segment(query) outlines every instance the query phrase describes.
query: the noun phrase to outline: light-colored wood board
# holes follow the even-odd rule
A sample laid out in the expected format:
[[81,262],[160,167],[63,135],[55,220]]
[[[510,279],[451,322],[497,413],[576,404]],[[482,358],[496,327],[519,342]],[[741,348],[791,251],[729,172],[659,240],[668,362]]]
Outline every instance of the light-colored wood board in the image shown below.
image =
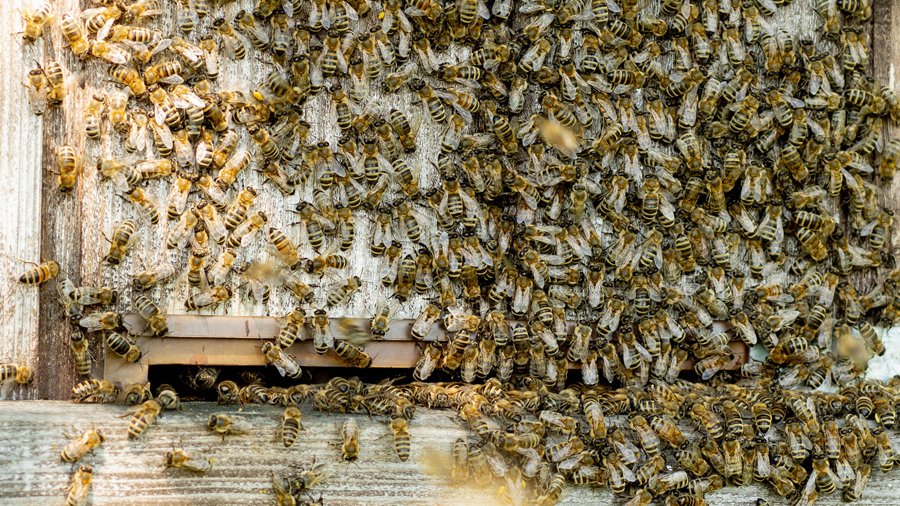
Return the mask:
[[[315,498],[320,494],[327,505],[393,504],[469,505],[498,503],[491,492],[449,482],[446,462],[454,439],[469,436],[450,411],[418,410],[410,425],[412,452],[410,460],[403,464],[395,455],[386,421],[359,415],[323,414],[302,406],[304,431],[293,447],[287,449],[276,439],[281,409],[248,405],[242,411],[209,403],[187,403],[184,412],[165,412],[140,440],[127,440],[128,417],[117,418],[127,411],[122,405],[74,405],[55,402],[19,402],[15,405],[0,402],[0,432],[9,443],[0,457],[0,504],[41,505],[62,501],[72,467],[59,461],[57,454],[66,441],[62,432],[80,432],[94,427],[103,431],[107,441],[92,455],[85,456],[82,462],[94,465],[94,486],[91,498],[92,504],[188,505],[274,504],[270,489],[271,472],[289,473],[293,465],[311,462],[314,458],[327,464],[332,477],[313,490]],[[190,452],[198,452],[215,459],[213,470],[201,477],[163,468],[164,452],[179,446]],[[774,505],[789,504],[766,488],[757,485],[740,488],[729,487],[706,497],[711,505],[742,506],[754,504],[757,497],[764,497]],[[361,456],[356,463],[340,463],[338,425],[351,416],[360,425]],[[874,471],[860,505],[896,505],[893,476]],[[204,424],[211,413],[228,413],[247,426],[248,434],[227,437],[225,442],[207,431]],[[608,504],[621,502],[606,489],[567,487],[560,504]],[[817,504],[833,505],[842,504],[837,495],[822,497]]]
[[[168,330],[166,338],[188,338],[205,337],[221,339],[235,338],[240,339],[254,338],[263,339],[271,339],[278,335],[281,325],[278,319],[271,317],[217,316],[183,315],[170,315],[166,318]],[[383,340],[411,340],[410,330],[414,321],[409,319],[393,319],[390,324]],[[370,319],[339,319],[331,318],[330,323],[330,330],[336,338],[341,338],[346,331],[342,323],[363,329],[368,332]],[[137,314],[124,315],[125,327],[137,334],[144,334],[146,330],[144,322]],[[441,327],[436,324],[425,338],[425,341],[446,340],[446,336]],[[310,326],[308,322],[302,332],[310,333]]]
[[[275,337],[279,329],[277,319],[262,317],[245,317],[174,315],[167,318],[170,333],[163,337],[137,336],[136,343],[144,354],[137,363],[127,363],[110,351],[106,351],[104,378],[125,385],[146,380],[150,366],[167,364],[226,366],[259,366],[267,364],[259,351],[264,341]],[[409,332],[411,321],[401,320],[392,325],[384,341],[373,341],[365,344],[365,350],[373,359],[371,368],[413,368],[420,357],[421,343],[411,339]],[[342,367],[346,364],[331,350],[323,354],[316,353],[312,341],[296,342],[287,352],[303,367]],[[748,361],[749,350],[742,341],[729,342],[735,357],[724,366],[724,370],[735,370]],[[447,336],[435,329],[425,340],[432,341],[445,341]],[[686,370],[693,368],[695,361],[690,358],[682,367]],[[569,363],[569,369],[580,369],[580,363]],[[125,319],[139,324],[139,319],[131,315]],[[335,333],[336,339],[344,339],[343,335]],[[720,329],[724,326],[716,321],[715,326]],[[337,323],[332,321],[333,332]]]
[[[15,281],[21,273],[32,266],[25,262],[40,262],[41,218],[41,175],[43,118],[32,113],[28,91],[24,84],[29,70],[34,67],[34,60],[41,61],[43,53],[42,44],[24,45],[20,33],[23,27],[18,10],[26,4],[21,0],[0,3],[0,102],[0,177],[3,187],[0,203],[0,337],[0,362],[12,362],[33,365],[38,351],[38,288],[21,286]],[[17,397],[36,398],[34,389],[24,389],[16,393]]]

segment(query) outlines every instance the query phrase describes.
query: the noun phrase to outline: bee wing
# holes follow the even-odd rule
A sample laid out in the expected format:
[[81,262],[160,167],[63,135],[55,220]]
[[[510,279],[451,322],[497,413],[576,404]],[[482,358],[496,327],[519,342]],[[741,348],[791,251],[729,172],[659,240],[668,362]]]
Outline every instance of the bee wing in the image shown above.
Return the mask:
[[[161,109],[157,108],[156,122],[150,122],[151,128],[153,128],[163,145],[169,149],[173,149],[175,141],[172,133],[168,126],[164,126],[165,113]],[[163,121],[159,121],[161,116]]]
[[104,24],[98,31],[96,36],[98,41],[104,41],[109,33],[110,30],[116,21],[114,17],[107,20]]
[[489,9],[483,0],[477,0],[477,14],[485,20],[490,19],[491,13]]
[[359,15],[357,11],[350,5],[345,1],[341,2],[343,7],[346,12],[348,18],[353,21],[359,21]]

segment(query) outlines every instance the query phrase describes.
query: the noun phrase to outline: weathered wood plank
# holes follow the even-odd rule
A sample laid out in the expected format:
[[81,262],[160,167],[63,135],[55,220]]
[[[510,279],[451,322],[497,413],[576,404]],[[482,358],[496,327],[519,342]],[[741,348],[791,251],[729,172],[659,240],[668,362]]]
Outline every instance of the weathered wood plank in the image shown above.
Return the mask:
[[[65,441],[62,432],[78,432],[98,427],[108,439],[95,453],[82,459],[96,468],[91,504],[217,504],[273,504],[270,488],[271,472],[290,473],[290,466],[316,459],[328,463],[331,477],[313,491],[331,505],[380,504],[501,504],[495,494],[498,483],[485,490],[449,482],[446,463],[453,440],[468,434],[448,411],[419,410],[410,424],[413,451],[408,463],[397,460],[385,421],[363,416],[324,414],[302,407],[305,430],[293,448],[286,449],[276,438],[281,409],[251,405],[242,410],[205,403],[187,403],[184,412],[164,412],[156,425],[152,426],[140,440],[129,441],[126,434],[129,421],[122,406],[102,405],[75,405],[52,402],[20,402],[14,405],[0,402],[0,435],[9,443],[0,456],[0,504],[34,505],[60,502],[64,495],[72,465],[59,463],[58,453]],[[215,458],[214,468],[204,477],[163,469],[163,453],[177,446]],[[764,487],[753,486],[736,489],[730,487],[706,497],[710,504],[730,506],[753,504],[759,496],[776,505],[787,504]],[[337,427],[346,417],[354,417],[361,430],[361,451],[359,461],[350,464],[341,462]],[[897,504],[893,476],[875,470],[860,504],[891,505]],[[248,434],[228,437],[224,443],[205,429],[206,420],[211,413],[229,413],[247,426]],[[608,504],[619,501],[608,490],[569,487],[563,497],[562,504]],[[841,504],[838,495],[822,497],[817,504],[832,505]]]
[[[92,172],[86,169],[87,159],[84,155],[86,137],[82,121],[83,110],[76,97],[83,64],[74,59],[57,27],[44,36],[45,54],[61,64],[67,78],[67,94],[62,107],[53,109],[45,115],[43,142],[43,173],[41,187],[41,257],[58,261],[61,267],[60,278],[68,278],[79,287],[82,282],[82,212],[85,205],[84,193],[89,191],[84,176]],[[36,364],[35,386],[38,398],[65,399],[70,395],[69,386],[77,380],[68,344],[74,328],[60,309],[56,289],[53,285],[43,288],[40,304],[38,338],[39,355]],[[57,149],[64,144],[72,146],[83,159],[76,190],[64,195],[58,191],[56,157]],[[85,8],[90,4],[89,0],[63,0],[52,4],[56,17]]]
[[[898,89],[897,74],[900,63],[900,6],[894,1],[888,0],[874,1],[874,23],[872,44],[874,77],[880,84],[888,86],[896,92]],[[883,187],[883,204],[900,216],[900,178],[895,178],[891,184]],[[899,220],[895,218],[890,236],[890,243],[896,257],[896,250],[900,245]],[[900,131],[888,121],[886,127],[886,139],[890,139],[892,135],[896,136]]]
[[[40,61],[43,52],[41,44],[24,45],[18,32],[23,28],[19,13],[20,2],[1,2],[0,7],[0,31],[3,35],[0,53],[0,147],[0,180],[3,186],[0,212],[0,305],[0,361],[33,364],[38,350],[38,289],[19,285],[15,280],[19,274],[30,266],[23,261],[38,262],[41,256],[40,246],[42,126],[43,118],[32,113],[27,89],[23,84],[34,60]],[[16,395],[25,398],[36,398],[35,389],[22,389]]]

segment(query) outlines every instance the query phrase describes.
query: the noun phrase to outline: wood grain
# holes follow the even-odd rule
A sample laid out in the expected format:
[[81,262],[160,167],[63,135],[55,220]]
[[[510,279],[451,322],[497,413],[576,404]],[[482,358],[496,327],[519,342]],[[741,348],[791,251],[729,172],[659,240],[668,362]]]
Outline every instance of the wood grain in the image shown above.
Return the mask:
[[[872,54],[874,78],[881,84],[888,86],[896,92],[898,91],[897,72],[900,65],[900,5],[892,0],[874,1],[874,22],[872,42]],[[882,187],[883,193],[882,203],[897,214],[900,209],[900,178],[895,178],[891,184]],[[895,260],[900,245],[900,227],[900,220],[895,218],[889,239]],[[885,129],[885,139],[890,139],[900,133],[897,127],[890,122],[886,122]]]
[[[461,505],[466,504],[501,504],[493,494],[497,485],[486,490],[448,481],[448,455],[454,439],[468,435],[451,412],[419,409],[410,424],[412,455],[405,464],[397,459],[385,421],[365,416],[324,414],[302,406],[304,431],[293,447],[287,449],[275,438],[282,410],[263,406],[246,406],[242,411],[209,403],[187,403],[184,412],[165,412],[140,440],[127,440],[128,418],[124,407],[107,405],[73,405],[56,402],[19,402],[15,405],[0,402],[0,434],[9,443],[0,456],[0,504],[39,505],[62,502],[72,466],[59,462],[58,453],[66,441],[62,432],[79,432],[98,427],[107,439],[94,454],[83,457],[83,462],[95,466],[92,505],[118,504],[169,505],[274,504],[270,485],[271,473],[289,473],[292,466],[317,460],[328,464],[331,477],[312,491],[317,498],[320,493],[327,505],[385,504]],[[216,459],[212,470],[202,477],[163,468],[163,455],[175,446]],[[706,497],[710,504],[726,506],[753,505],[758,496],[769,500],[772,505],[788,504],[765,487],[755,486],[737,488],[729,487]],[[894,478],[875,469],[859,505],[896,505]],[[338,425],[351,416],[360,426],[361,453],[357,463],[339,462]],[[605,489],[567,487],[560,504],[607,504],[623,502]],[[246,435],[230,436],[224,441],[206,431],[205,422],[211,413],[229,413],[249,430]],[[829,505],[841,504],[839,495],[823,496],[816,504]]]
[[[43,166],[41,212],[41,258],[57,260],[61,267],[60,278],[68,278],[77,286],[84,284],[82,253],[82,213],[90,205],[85,196],[91,192],[91,175],[96,171],[88,170],[88,159],[85,155],[86,138],[82,121],[82,108],[78,96],[80,76],[89,71],[84,64],[73,57],[57,27],[44,36],[46,57],[55,59],[63,66],[67,80],[67,93],[63,107],[53,109],[45,115],[42,157]],[[71,385],[78,381],[68,343],[75,329],[60,307],[55,286],[49,284],[42,289],[39,314],[38,345],[40,352],[37,363],[35,384],[39,399],[68,399]],[[72,146],[83,159],[76,189],[67,195],[58,191],[56,149],[65,144]],[[52,4],[57,17],[65,13],[88,8],[90,0],[63,0]],[[93,356],[101,357],[95,342]]]
[[[25,262],[39,262],[41,255],[41,167],[43,118],[32,114],[27,88],[22,84],[35,59],[40,60],[43,52],[41,44],[23,45],[19,32],[23,27],[18,11],[22,4],[18,1],[0,3],[0,95],[0,179],[2,186],[0,206],[0,303],[0,361],[34,365],[38,350],[38,301],[40,289],[19,285],[15,279],[30,266]],[[36,398],[37,394],[34,388],[16,390],[16,398]]]

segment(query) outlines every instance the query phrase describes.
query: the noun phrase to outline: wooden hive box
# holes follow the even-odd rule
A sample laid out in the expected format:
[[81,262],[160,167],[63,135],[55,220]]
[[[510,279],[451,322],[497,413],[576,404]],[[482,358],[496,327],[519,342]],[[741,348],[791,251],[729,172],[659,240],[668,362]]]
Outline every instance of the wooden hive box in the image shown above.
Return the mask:
[[[7,182],[5,198],[0,201],[0,232],[7,254],[0,257],[0,269],[9,276],[22,270],[22,260],[57,259],[68,277],[78,285],[112,284],[118,287],[149,258],[145,251],[135,252],[124,267],[113,272],[99,265],[106,246],[101,237],[123,218],[122,202],[94,170],[85,170],[74,194],[64,196],[58,193],[53,172],[58,141],[69,135],[72,142],[84,144],[81,106],[90,95],[89,87],[73,89],[65,110],[55,109],[42,116],[34,116],[29,110],[27,91],[20,83],[34,61],[44,56],[58,58],[68,69],[77,66],[57,31],[37,45],[27,47],[11,36],[1,43],[7,50],[0,51],[0,88],[4,97],[0,111],[0,180]],[[260,340],[276,335],[276,320],[265,315],[285,314],[292,304],[281,298],[267,310],[234,306],[220,310],[212,315],[185,315],[174,296],[165,301],[172,332],[164,338],[138,337],[146,356],[139,364],[131,365],[106,355],[97,339],[94,348],[94,376],[132,382],[146,376],[148,367],[160,364],[261,365]],[[76,381],[68,346],[73,328],[60,311],[54,286],[33,290],[8,282],[0,284],[0,300],[10,301],[0,308],[0,358],[6,361],[20,361],[34,365],[38,377],[32,386],[17,391],[16,395],[25,398],[66,399]],[[900,61],[900,8],[892,0],[875,0],[872,32],[874,78],[894,86],[894,62]],[[405,329],[425,303],[421,297],[402,309],[386,341],[369,345],[375,367],[410,368],[419,352]],[[810,0],[796,0],[772,21],[799,33],[811,33],[819,23]],[[325,96],[307,103],[313,138],[335,141],[334,112]],[[368,225],[362,223],[350,261],[366,281],[376,286],[377,264],[362,257]],[[319,356],[307,341],[290,350],[304,367],[339,366],[333,353]],[[336,316],[370,317],[381,292],[378,288],[363,288],[364,295]],[[223,68],[221,80],[226,84],[240,81],[242,76],[259,74],[263,67],[258,61],[245,61],[239,66]],[[21,29],[15,3],[0,4],[0,24],[8,34]],[[436,151],[439,131],[422,132],[418,138],[422,147],[414,161],[421,164]],[[53,5],[61,13],[90,7],[88,0],[54,0]],[[900,184],[896,183],[884,192],[888,206],[900,212]],[[748,357],[744,346],[736,344],[736,359],[728,368],[736,367]],[[407,108],[408,97],[385,99],[385,106]],[[281,208],[276,221],[286,225],[295,218]],[[131,294],[124,293],[118,309],[129,310]],[[160,240],[160,230],[147,232],[146,243]],[[91,153],[91,162],[110,154],[98,149]],[[433,183],[437,174],[423,174],[424,183]],[[86,73],[98,70],[94,62],[83,65]],[[899,234],[892,234],[893,244],[900,242]]]

